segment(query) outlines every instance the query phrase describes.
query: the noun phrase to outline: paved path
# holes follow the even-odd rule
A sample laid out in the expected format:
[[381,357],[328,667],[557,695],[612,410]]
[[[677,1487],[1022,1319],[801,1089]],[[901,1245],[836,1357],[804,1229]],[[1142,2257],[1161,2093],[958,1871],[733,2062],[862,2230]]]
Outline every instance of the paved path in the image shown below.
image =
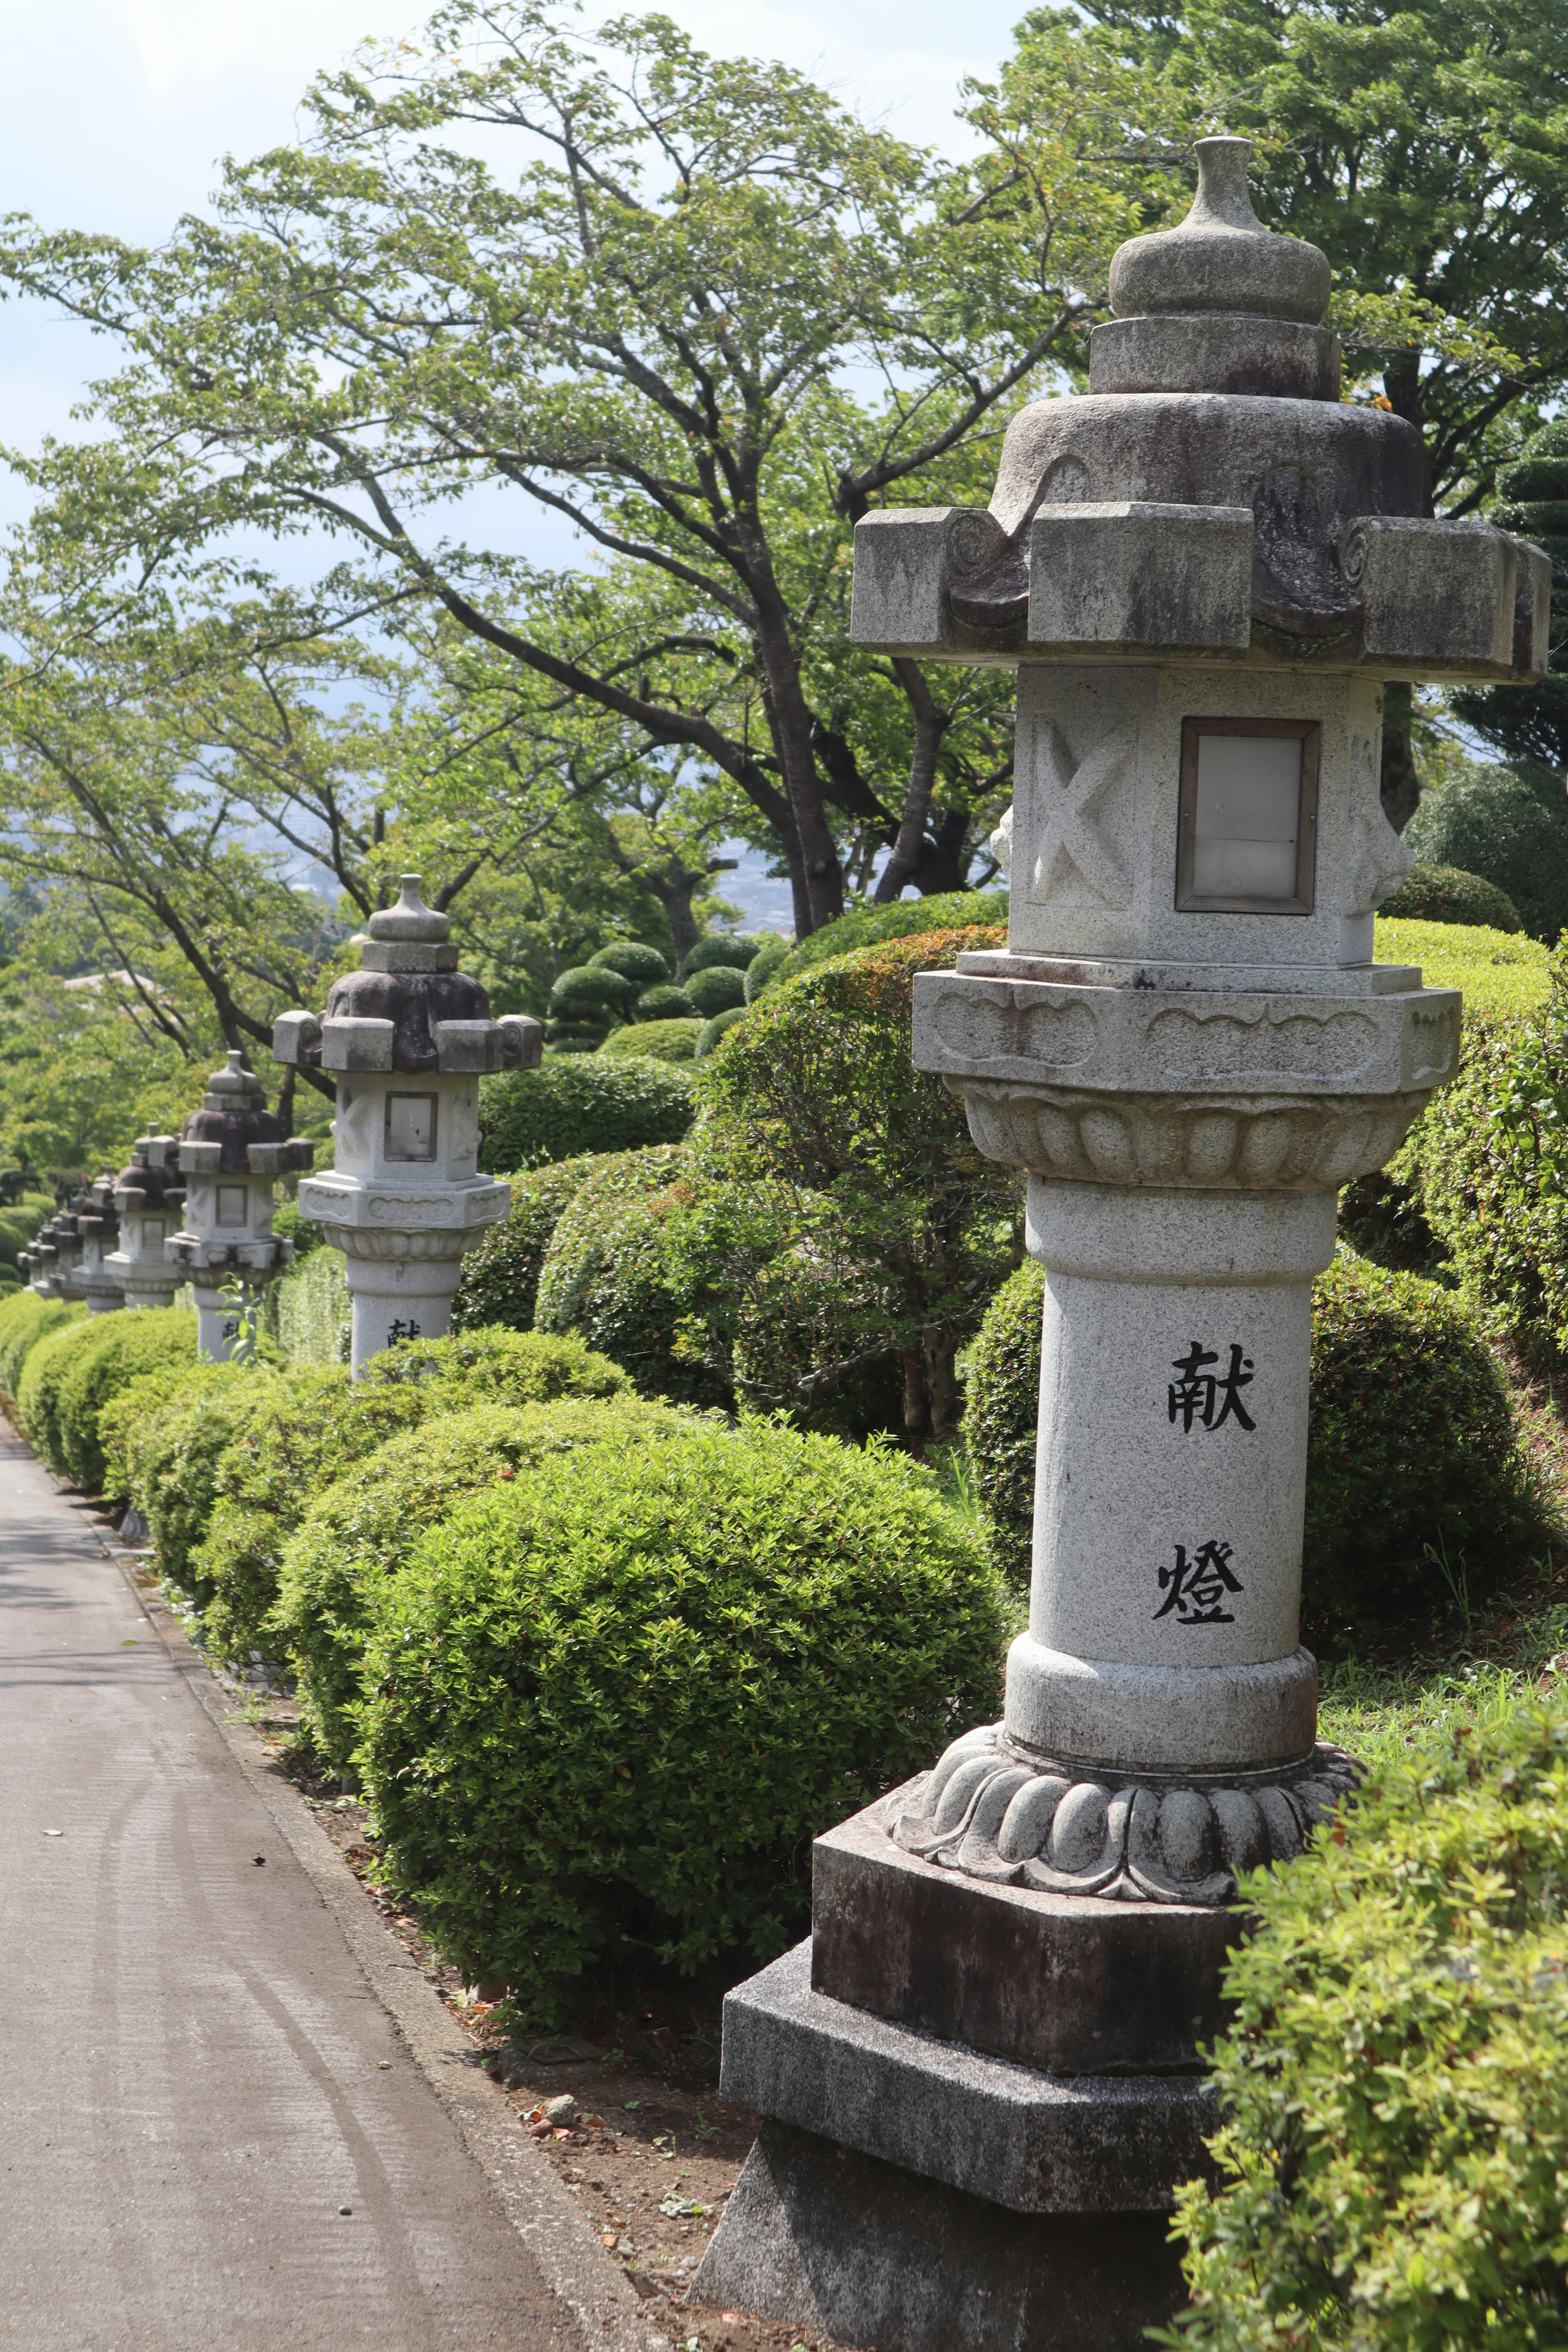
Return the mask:
[[0,1429],[0,2344],[36,2352],[582,2352],[582,2341],[366,1980],[331,1914],[110,1562],[26,1448]]

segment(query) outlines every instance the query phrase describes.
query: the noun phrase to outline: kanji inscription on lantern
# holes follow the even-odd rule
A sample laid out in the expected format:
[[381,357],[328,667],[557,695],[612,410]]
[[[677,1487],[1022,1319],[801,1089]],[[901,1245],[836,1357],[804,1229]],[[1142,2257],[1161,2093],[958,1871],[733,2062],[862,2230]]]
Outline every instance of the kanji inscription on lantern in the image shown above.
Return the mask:
[[418,1321],[400,1318],[392,1322],[388,1328],[387,1345],[391,1346],[404,1340],[412,1340],[421,1336]]
[[1241,1343],[1230,1343],[1228,1369],[1222,1374],[1216,1369],[1220,1360],[1217,1351],[1205,1349],[1195,1338],[1184,1357],[1173,1360],[1179,1380],[1168,1385],[1168,1419],[1174,1425],[1179,1418],[1184,1433],[1190,1433],[1195,1424],[1205,1430],[1216,1429],[1232,1420],[1243,1431],[1255,1432],[1256,1424],[1242,1402],[1240,1391],[1256,1378],[1252,1359],[1245,1355]]
[[1191,1625],[1234,1623],[1234,1613],[1223,1605],[1228,1596],[1238,1595],[1245,1590],[1230,1567],[1234,1548],[1212,1538],[1189,1557],[1184,1544],[1176,1544],[1174,1566],[1162,1565],[1158,1570],[1159,1588],[1167,1595],[1154,1614],[1155,1622],[1173,1612],[1180,1623]]

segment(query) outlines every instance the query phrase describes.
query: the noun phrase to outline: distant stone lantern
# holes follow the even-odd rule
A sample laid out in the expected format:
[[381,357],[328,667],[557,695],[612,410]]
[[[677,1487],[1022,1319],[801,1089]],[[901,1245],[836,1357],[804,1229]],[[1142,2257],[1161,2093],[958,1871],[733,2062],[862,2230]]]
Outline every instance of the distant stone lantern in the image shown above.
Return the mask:
[[29,1255],[32,1266],[32,1287],[45,1297],[61,1300],[74,1299],[81,1295],[72,1286],[79,1246],[74,1214],[68,1206],[58,1207],[35,1237]]
[[136,1139],[129,1164],[115,1177],[113,1197],[119,1223],[119,1248],[104,1262],[119,1286],[127,1307],[168,1308],[184,1278],[181,1269],[169,1259],[164,1244],[179,1228],[186,1195],[178,1165],[179,1142],[172,1136],[151,1134]]
[[900,2352],[1129,2351],[1182,2300],[1167,2222],[1175,2184],[1206,2168],[1203,2051],[1226,2021],[1221,1989],[1241,1874],[1290,1860],[1354,1784],[1351,1759],[1317,1741],[1317,1666],[1299,1642],[1312,1280],[1334,1254],[1338,1188],[1384,1164],[1458,1059],[1461,1001],[1373,958],[1373,910],[1411,866],[1379,799],[1384,681],[1534,680],[1546,670],[1551,562],[1481,520],[1434,518],[1420,436],[1394,414],[1342,401],[1326,257],[1258,225],[1246,186],[1247,141],[1209,139],[1189,219],[1121,247],[1109,279],[1117,319],[1093,331],[1089,395],[1032,401],[1009,424],[989,509],[882,511],[858,525],[851,634],[862,647],[922,660],[1017,668],[1016,803],[994,840],[1011,877],[1008,941],[915,980],[913,1059],[961,1097],[980,1150],[1027,1173],[1027,1245],[1046,1269],[1030,1617],[1009,1653],[1003,1720],[965,1733],[915,1781],[816,1842],[812,1940],[726,1998],[721,2090],[769,2119],[692,2288],[846,2343],[897,2344]]
[[119,1237],[114,1176],[104,1171],[87,1191],[76,1212],[78,1250],[73,1279],[79,1294],[86,1300],[91,1316],[121,1309],[125,1299],[110,1259]]
[[322,1018],[300,1010],[284,1015],[275,1027],[274,1055],[287,1065],[320,1068],[337,1078],[333,1169],[300,1185],[300,1213],[323,1224],[330,1244],[343,1252],[353,1306],[353,1360],[356,1375],[375,1354],[401,1339],[446,1333],[464,1255],[510,1206],[510,1188],[479,1173],[479,1076],[505,1069],[538,1066],[543,1040],[541,1024],[525,1015],[492,1020],[484,987],[458,971],[448,918],[425,905],[416,875],[405,875],[397,905],[370,917],[361,969],[334,982]]
[[238,1051],[229,1051],[226,1067],[211,1076],[201,1106],[183,1122],[177,1160],[186,1183],[184,1226],[164,1244],[166,1258],[193,1286],[198,1317],[198,1350],[210,1361],[230,1360],[251,1298],[292,1259],[292,1243],[272,1233],[275,1179],[288,1171],[310,1169],[314,1150],[310,1141],[285,1137],[279,1118],[266,1108],[266,1096]]

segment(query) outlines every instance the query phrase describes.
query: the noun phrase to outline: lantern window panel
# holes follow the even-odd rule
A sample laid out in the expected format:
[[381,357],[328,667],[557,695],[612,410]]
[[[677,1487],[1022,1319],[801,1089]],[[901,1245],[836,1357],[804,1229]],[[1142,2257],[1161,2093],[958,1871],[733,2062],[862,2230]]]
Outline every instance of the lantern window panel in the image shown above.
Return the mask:
[[216,1189],[216,1222],[219,1227],[243,1227],[248,1221],[248,1188],[246,1184],[220,1183]]
[[1310,915],[1314,905],[1321,723],[1312,721],[1188,718],[1183,724],[1175,903],[1177,911]]
[[436,1159],[437,1096],[433,1093],[411,1094],[389,1093],[386,1100],[384,1151],[387,1161],[428,1161]]

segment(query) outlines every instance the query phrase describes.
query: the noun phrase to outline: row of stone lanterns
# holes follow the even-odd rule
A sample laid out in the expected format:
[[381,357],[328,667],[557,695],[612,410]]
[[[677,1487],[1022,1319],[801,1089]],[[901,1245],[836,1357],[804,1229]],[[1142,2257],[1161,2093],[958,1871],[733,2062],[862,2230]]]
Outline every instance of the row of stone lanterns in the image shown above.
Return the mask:
[[[458,971],[448,918],[423,903],[418,876],[404,876],[398,905],[372,916],[361,970],[335,982],[322,1017],[300,1010],[284,1014],[275,1028],[274,1056],[283,1064],[331,1072],[336,1079],[335,1169],[300,1185],[298,1204],[345,1256],[352,1301],[354,1371],[398,1339],[445,1333],[464,1255],[510,1207],[509,1187],[478,1172],[479,1075],[539,1065],[543,1030],[528,1015],[492,1020],[483,986]],[[102,1174],[47,1223],[23,1256],[30,1286],[47,1297],[86,1300],[90,1312],[168,1306],[186,1281],[196,1298],[199,1353],[219,1362],[233,1356],[253,1297],[290,1262],[293,1244],[272,1232],[274,1180],[312,1167],[313,1145],[288,1136],[239,1051],[232,1051],[175,1138],[153,1134],[140,1138],[119,1177]]]

